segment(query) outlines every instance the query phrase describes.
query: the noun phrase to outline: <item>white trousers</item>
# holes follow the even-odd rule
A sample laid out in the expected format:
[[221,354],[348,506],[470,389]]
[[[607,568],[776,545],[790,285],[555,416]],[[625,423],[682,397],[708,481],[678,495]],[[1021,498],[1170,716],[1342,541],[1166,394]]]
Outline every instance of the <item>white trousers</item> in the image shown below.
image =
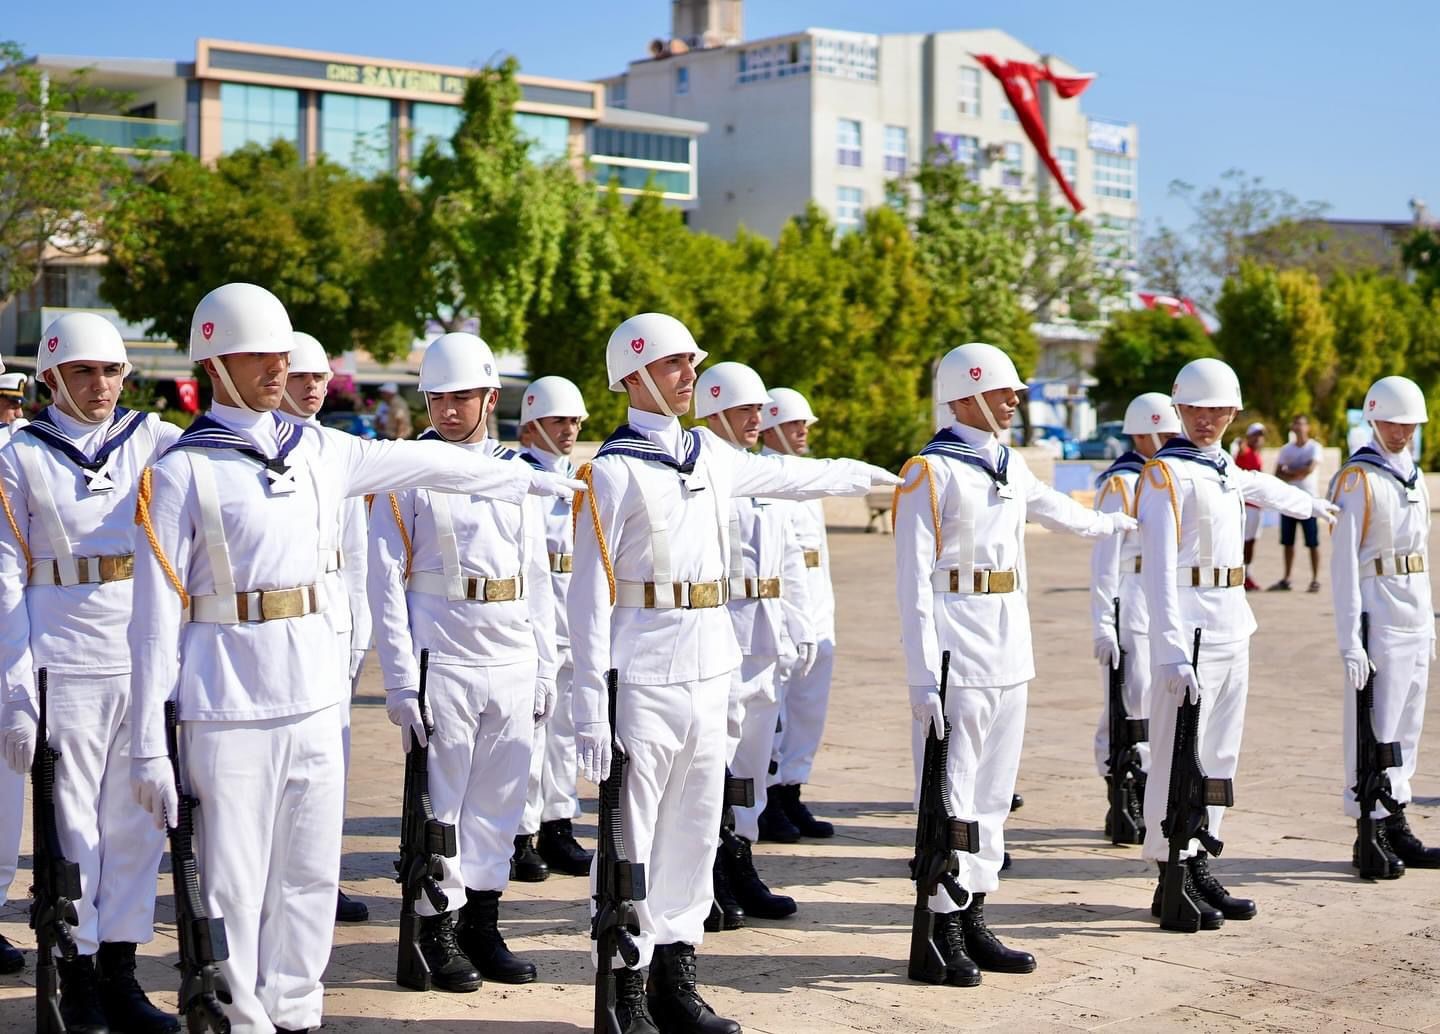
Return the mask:
[[[1198,752],[1201,767],[1208,778],[1234,778],[1237,770],[1248,690],[1249,639],[1234,642],[1210,644],[1202,641],[1199,659],[1200,706]],[[1168,842],[1162,831],[1162,821],[1166,815],[1179,700],[1156,683],[1152,696],[1150,721],[1151,763],[1144,804],[1146,834],[1142,854],[1146,860],[1161,861],[1168,859]],[[1220,839],[1225,808],[1214,805],[1208,808],[1210,834]],[[1194,839],[1180,855],[1183,860],[1194,856],[1201,848]]]
[[[655,945],[682,942],[698,946],[704,939],[703,925],[713,901],[712,866],[717,843],[723,792],[727,704],[730,675],[662,687],[622,683],[618,686],[617,728],[630,759],[622,791],[622,825],[627,856],[646,866],[646,899],[635,903],[641,928],[639,968],[649,965]],[[592,864],[591,893],[595,891],[596,869]],[[617,955],[613,965],[624,965]]]
[[72,932],[80,954],[93,955],[101,942],[147,943],[153,939],[157,875],[165,837],[134,801],[130,789],[129,676],[50,675],[47,718],[49,743],[60,753],[56,768],[55,800],[60,843],[67,859],[80,866],[82,897],[76,902],[79,924]]
[[[1133,718],[1148,718],[1150,714],[1153,674],[1151,665],[1148,635],[1121,629],[1120,644],[1125,653],[1125,680],[1123,696],[1128,715]],[[1101,665],[1100,670],[1101,696],[1102,704],[1094,740],[1094,754],[1097,773],[1103,777],[1108,775],[1110,706],[1109,685],[1109,669]],[[1147,740],[1138,747],[1143,772],[1150,772],[1150,746]]]
[[537,832],[542,822],[577,818],[581,813],[577,790],[576,734],[571,708],[571,688],[574,672],[573,667],[567,664],[557,671],[555,708],[547,721],[535,728],[528,789],[524,813],[519,829],[524,835]]
[[[466,901],[465,889],[502,892],[507,887],[514,840],[523,812],[535,732],[533,719],[536,661],[532,659],[517,663],[482,667],[436,664],[429,666],[427,707],[435,728],[429,739],[429,788],[436,819],[457,826],[457,857],[445,859],[442,882],[449,910],[459,909]],[[420,915],[436,914],[427,896],[421,895],[415,908]]]
[[[1425,710],[1430,659],[1431,639],[1420,636],[1380,635],[1372,633],[1375,638],[1370,652],[1376,666],[1372,726],[1378,742],[1399,742],[1402,765],[1387,770],[1391,780],[1392,794],[1398,803],[1405,804],[1412,799],[1411,782],[1417,767],[1419,743]],[[1357,819],[1361,816],[1352,788],[1356,781],[1356,728],[1357,694],[1346,687],[1342,690],[1344,703],[1342,732],[1344,765],[1342,796],[1345,815]],[[1385,817],[1389,810],[1377,803],[1371,817]]]
[[342,837],[344,784],[340,706],[333,705],[308,714],[252,721],[182,723],[183,759],[190,792],[198,798],[197,849],[205,901],[212,914],[224,918],[230,958],[220,965],[230,985],[234,1003],[225,1009],[235,1034],[270,1034],[274,1026],[301,1030],[320,1026],[323,1001],[322,976],[331,952]]
[[[1002,687],[952,687],[947,694],[946,713],[952,727],[947,758],[947,781],[954,818],[979,821],[980,849],[977,853],[956,852],[959,885],[972,893],[989,893],[997,889],[1005,849],[1003,826],[1009,814],[1022,749],[1028,694],[1028,682]],[[925,739],[922,725],[912,722],[912,751],[915,775],[915,802],[919,800]],[[930,897],[929,907],[937,913],[958,911],[958,906],[942,889]]]
[[343,766],[347,782],[350,763],[351,733],[351,706],[354,689],[348,677],[350,658],[350,635],[348,631],[336,636],[336,648],[339,659],[338,673],[343,685],[348,686],[348,691],[341,694],[339,698],[342,702],[339,712],[341,723]]
[[744,656],[740,667],[731,674],[727,712],[726,762],[735,778],[753,780],[755,800],[753,807],[735,806],[736,833],[753,843],[758,837],[758,816],[766,807],[769,770],[781,706],[777,696],[777,679],[779,658],[772,656]]
[[5,903],[17,869],[22,828],[24,819],[26,776],[12,772],[8,765],[0,764],[0,904]]
[[810,672],[802,677],[797,671],[781,678],[779,694],[781,707],[782,729],[776,743],[777,774],[769,779],[770,784],[794,785],[807,783],[822,739],[834,668],[834,639],[826,638],[818,641],[816,661]]

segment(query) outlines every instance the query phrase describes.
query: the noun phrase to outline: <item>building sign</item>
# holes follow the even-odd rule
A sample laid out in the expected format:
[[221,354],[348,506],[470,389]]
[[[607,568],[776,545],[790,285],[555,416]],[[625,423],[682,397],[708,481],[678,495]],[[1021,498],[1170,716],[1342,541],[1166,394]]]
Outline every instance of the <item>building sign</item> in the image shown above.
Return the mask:
[[1130,124],[1090,118],[1088,122],[1088,147],[1094,151],[1123,155],[1129,155],[1130,131]]
[[326,78],[328,82],[355,84],[388,91],[463,94],[466,80],[462,77],[400,66],[365,65],[327,62],[325,66]]

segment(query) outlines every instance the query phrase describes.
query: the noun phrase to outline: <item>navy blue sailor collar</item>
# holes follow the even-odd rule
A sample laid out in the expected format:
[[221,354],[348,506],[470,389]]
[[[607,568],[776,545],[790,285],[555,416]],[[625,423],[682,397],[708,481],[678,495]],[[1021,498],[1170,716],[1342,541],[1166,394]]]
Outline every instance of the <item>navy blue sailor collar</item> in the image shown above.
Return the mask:
[[684,434],[685,458],[679,462],[666,451],[627,423],[617,427],[597,451],[596,458],[611,455],[619,455],[650,462],[656,462],[669,467],[684,475],[692,474],[701,451],[701,437],[699,429],[691,429]]
[[998,485],[1008,484],[1008,467],[1010,456],[1010,448],[998,442],[998,465],[993,466],[987,457],[964,440],[949,427],[938,431],[920,452],[920,456],[941,455],[980,469]]

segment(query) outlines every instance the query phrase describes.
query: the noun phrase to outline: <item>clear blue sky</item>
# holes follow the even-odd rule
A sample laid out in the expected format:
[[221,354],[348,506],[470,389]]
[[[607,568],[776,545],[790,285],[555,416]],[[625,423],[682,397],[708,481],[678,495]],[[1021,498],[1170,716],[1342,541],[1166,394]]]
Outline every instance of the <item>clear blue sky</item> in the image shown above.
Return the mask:
[[[914,0],[751,0],[746,9],[746,36],[756,38],[813,26],[883,33],[997,27],[1100,76],[1084,97],[1091,114],[1134,120],[1140,125],[1142,210],[1150,229],[1157,218],[1184,225],[1185,210],[1166,195],[1172,178],[1210,185],[1226,168],[1239,167],[1303,198],[1328,202],[1338,218],[1407,218],[1407,199],[1418,195],[1440,213],[1440,6],[1433,0],[1210,0],[1205,4],[1142,3],[1137,0],[972,0],[966,3]],[[670,27],[668,0],[542,0],[533,3],[441,0],[378,3],[373,0],[253,0],[224,4],[139,0],[82,0],[73,4],[9,4],[0,31],[33,52],[193,59],[195,38],[208,36],[458,65],[476,65],[509,51],[528,72],[587,79],[620,70]]]

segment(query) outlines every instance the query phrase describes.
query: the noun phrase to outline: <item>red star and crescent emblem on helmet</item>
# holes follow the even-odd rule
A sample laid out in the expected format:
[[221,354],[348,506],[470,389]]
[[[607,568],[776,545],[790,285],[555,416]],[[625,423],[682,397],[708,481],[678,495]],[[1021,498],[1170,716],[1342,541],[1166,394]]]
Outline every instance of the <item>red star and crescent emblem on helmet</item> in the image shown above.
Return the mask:
[[718,398],[721,393],[721,387],[718,385],[713,385],[710,389],[711,398]]
[[983,372],[981,367],[976,366],[969,369],[969,375],[973,380],[978,381],[981,377]]
[[1161,419],[1161,414],[1157,413],[1151,414],[1151,420],[1152,424],[1158,424]]
[[1374,409],[1376,405],[1376,400],[1371,399],[1368,404],[1368,409]]
[[51,336],[47,342],[47,347],[50,352],[53,353],[58,349],[59,340],[57,336]]
[[201,325],[201,331],[203,338],[207,341],[211,340],[215,329],[215,323],[207,321]]
[[637,355],[644,351],[645,344],[645,340],[642,338],[631,339],[630,346]]
[[527,396],[527,405],[534,405],[535,401],[535,397],[534,393]]
[[778,406],[770,406],[770,416],[777,416],[779,411]]

